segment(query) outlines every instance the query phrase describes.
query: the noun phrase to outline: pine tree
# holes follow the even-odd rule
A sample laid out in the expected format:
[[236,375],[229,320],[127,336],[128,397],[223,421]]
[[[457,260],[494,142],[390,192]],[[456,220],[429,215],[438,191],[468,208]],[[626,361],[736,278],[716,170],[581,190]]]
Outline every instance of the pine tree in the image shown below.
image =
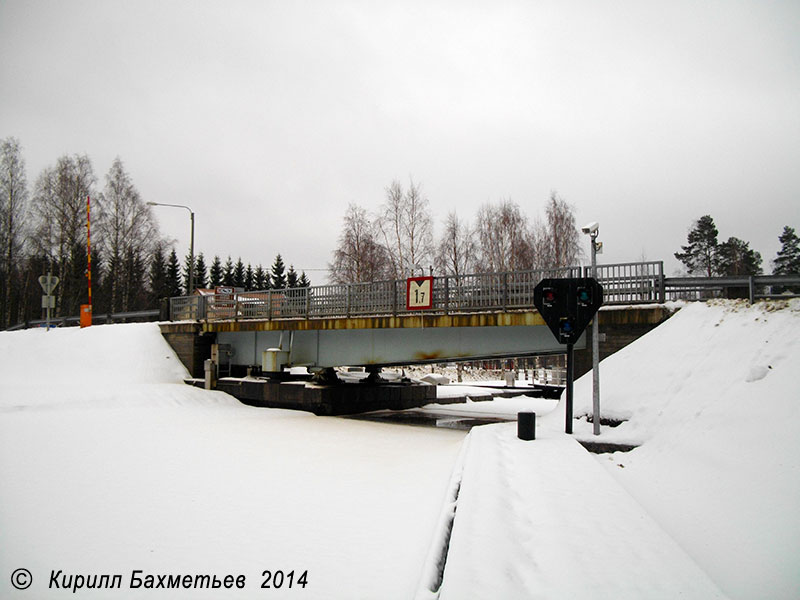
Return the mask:
[[298,275],[294,269],[293,265],[290,265],[289,269],[286,275],[287,287],[290,288],[294,288],[298,287]]
[[285,266],[282,258],[279,253],[276,257],[272,267],[272,288],[277,289],[284,289],[286,285]]
[[748,242],[732,237],[718,246],[717,255],[717,270],[718,274],[726,276],[746,276],[757,275],[762,272],[761,267],[762,259],[760,253],[750,249]]
[[216,254],[209,271],[209,287],[216,287],[222,285],[223,281],[223,271],[220,258]]
[[298,281],[298,287],[302,288],[306,288],[311,286],[311,282],[310,281],[306,275],[305,271],[302,271],[301,275]]
[[228,286],[234,286],[234,266],[232,260],[230,256],[228,256],[223,273],[223,285]]
[[240,256],[234,268],[233,281],[233,285],[237,288],[244,288],[245,280],[245,268],[241,258]]
[[[779,238],[781,244],[781,248],[778,252],[776,258],[773,262],[773,273],[776,275],[800,275],[800,239],[796,234],[794,228],[785,225],[783,232]],[[794,286],[787,288],[773,288],[773,293],[781,293],[786,290],[795,293],[800,293],[800,286]]]
[[781,248],[777,253],[776,258],[773,262],[773,273],[776,275],[800,275],[800,238],[795,234],[795,229],[785,225],[783,232],[779,237],[781,244]]
[[181,286],[180,263],[175,250],[173,247],[170,254],[167,265],[167,277],[166,288],[168,291],[168,297],[174,297],[181,296],[183,293]]
[[717,239],[718,231],[711,216],[705,215],[698,220],[688,235],[688,245],[682,247],[683,252],[678,252],[673,255],[685,265],[690,274],[700,272],[710,277],[716,274],[718,247]]

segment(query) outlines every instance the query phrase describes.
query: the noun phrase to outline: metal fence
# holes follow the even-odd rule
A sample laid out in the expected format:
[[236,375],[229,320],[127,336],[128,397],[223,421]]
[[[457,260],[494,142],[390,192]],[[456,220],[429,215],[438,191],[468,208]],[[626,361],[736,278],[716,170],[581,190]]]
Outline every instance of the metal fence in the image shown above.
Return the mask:
[[[664,283],[663,262],[658,261],[650,262],[597,265],[595,277],[603,287],[604,304],[663,303],[666,299],[666,289]],[[584,267],[584,277],[592,277],[592,266]]]
[[[246,319],[308,319],[332,317],[374,316],[406,314],[406,280],[350,284],[334,284],[309,287],[210,295],[174,297],[169,300],[169,319],[175,321]],[[797,297],[796,291],[800,289],[800,276],[710,277],[664,277],[662,261],[598,265],[594,275],[603,287],[605,305],[662,303],[668,300],[703,300],[718,297],[738,297],[748,299]],[[442,314],[487,311],[532,309],[533,305],[533,289],[543,278],[592,277],[592,268],[575,266],[555,269],[433,277],[433,303],[430,309],[415,312]],[[93,316],[94,321],[137,320],[156,320],[161,316],[158,310]],[[78,316],[52,318],[53,326],[76,325]],[[16,324],[10,330],[42,325],[45,320]]]
[[[172,298],[170,304],[170,319],[175,320],[272,319],[305,319],[409,314],[406,305],[406,279],[365,283],[335,284],[298,288]],[[800,286],[800,277],[757,276],[753,277],[665,278],[662,261],[597,265],[594,275],[604,288],[604,305],[659,303],[677,299],[700,300],[722,296],[754,299],[774,296],[777,286]],[[592,268],[575,266],[555,269],[433,277],[432,308],[412,312],[442,314],[488,311],[533,309],[533,290],[542,279],[593,276]]]
[[[175,320],[191,320],[325,318],[408,314],[406,280],[391,280],[367,283],[335,284],[298,288],[172,298],[170,304],[170,319]],[[432,291],[432,307],[419,312],[443,314],[484,311],[526,309],[533,308],[533,290],[543,278],[581,277],[583,271],[580,266],[551,269],[434,277]],[[632,268],[622,271],[623,265],[609,265],[605,266],[609,279],[618,288],[607,302],[651,302],[661,272],[645,262],[645,267]],[[638,300],[632,290],[640,290]],[[624,287],[620,287],[622,279],[624,273]],[[646,298],[641,290],[648,290]]]

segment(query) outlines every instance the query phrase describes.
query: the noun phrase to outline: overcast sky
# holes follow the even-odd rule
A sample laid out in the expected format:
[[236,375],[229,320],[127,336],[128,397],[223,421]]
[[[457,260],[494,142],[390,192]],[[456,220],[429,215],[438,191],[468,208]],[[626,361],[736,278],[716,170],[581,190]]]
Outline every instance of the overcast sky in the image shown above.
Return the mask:
[[[429,200],[437,231],[450,210],[471,221],[482,204],[511,198],[532,218],[541,214],[552,190],[574,206],[578,225],[597,220],[606,250],[600,261],[664,260],[669,275],[680,266],[673,258],[694,220],[708,213],[715,219],[722,241],[736,235],[761,253],[768,273],[784,224],[800,229],[800,1],[648,1],[328,1],[240,2],[0,0],[0,138],[15,136],[21,140],[31,189],[40,171],[65,154],[86,153],[92,160],[100,190],[113,160],[119,155],[145,201],[187,204],[197,213],[196,248],[210,258],[217,254],[267,266],[277,253],[321,284],[334,249],[348,202],[377,210],[392,179],[418,182]],[[189,220],[185,210],[155,208],[164,235],[177,239],[179,254],[188,252]]]

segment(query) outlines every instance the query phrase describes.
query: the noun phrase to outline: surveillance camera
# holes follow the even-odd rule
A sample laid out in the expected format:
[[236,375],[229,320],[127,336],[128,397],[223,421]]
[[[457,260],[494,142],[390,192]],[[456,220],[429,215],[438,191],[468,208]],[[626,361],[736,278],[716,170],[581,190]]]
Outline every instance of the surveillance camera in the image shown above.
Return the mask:
[[592,234],[597,232],[599,228],[599,223],[597,222],[592,222],[582,227],[582,232],[586,234]]

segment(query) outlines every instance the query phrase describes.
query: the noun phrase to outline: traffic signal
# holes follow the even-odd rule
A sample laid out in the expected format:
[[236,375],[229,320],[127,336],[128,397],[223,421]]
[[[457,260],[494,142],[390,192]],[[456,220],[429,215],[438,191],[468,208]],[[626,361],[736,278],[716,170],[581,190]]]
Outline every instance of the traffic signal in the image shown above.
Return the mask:
[[593,298],[592,289],[590,286],[578,286],[576,295],[577,297],[578,306],[583,307],[590,307],[592,304],[592,296]]
[[594,278],[571,278],[567,279],[545,279],[534,289],[534,304],[560,344],[573,344],[577,341],[596,312],[602,304],[602,287]]
[[542,290],[542,301],[544,306],[550,308],[554,306],[557,298],[557,295],[555,289],[551,287],[547,287]]

